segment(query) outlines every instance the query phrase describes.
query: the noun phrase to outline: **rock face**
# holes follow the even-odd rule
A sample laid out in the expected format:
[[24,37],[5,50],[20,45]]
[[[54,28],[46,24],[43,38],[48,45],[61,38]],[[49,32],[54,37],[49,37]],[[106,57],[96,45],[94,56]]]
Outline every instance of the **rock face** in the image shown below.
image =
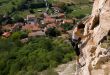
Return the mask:
[[75,75],[76,68],[75,64],[76,66],[76,61],[72,61],[70,62],[69,62],[66,64],[59,65],[55,70],[59,75]]
[[84,35],[88,33],[90,29],[94,31],[92,35],[83,41],[86,42],[87,42],[82,49],[83,55],[83,56],[85,59],[85,61],[81,61],[81,60],[80,58],[80,63],[85,63],[86,65],[80,69],[82,70],[78,71],[81,73],[77,75],[110,75],[110,0],[94,0],[94,3],[92,13],[91,15],[87,20],[85,24],[86,24],[84,31]]

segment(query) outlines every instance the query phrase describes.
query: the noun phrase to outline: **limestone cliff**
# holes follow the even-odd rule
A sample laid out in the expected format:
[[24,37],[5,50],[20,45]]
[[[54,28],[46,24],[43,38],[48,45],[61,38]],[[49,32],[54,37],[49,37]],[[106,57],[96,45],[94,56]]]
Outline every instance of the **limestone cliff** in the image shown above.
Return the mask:
[[88,33],[88,31],[92,29],[94,31],[92,35],[84,40],[83,41],[84,45],[82,49],[82,51],[83,55],[81,56],[85,59],[80,58],[80,61],[83,65],[85,62],[85,66],[80,69],[80,71],[78,71],[78,75],[110,75],[110,0],[94,0],[93,8],[91,16],[85,21],[85,24],[84,35]]

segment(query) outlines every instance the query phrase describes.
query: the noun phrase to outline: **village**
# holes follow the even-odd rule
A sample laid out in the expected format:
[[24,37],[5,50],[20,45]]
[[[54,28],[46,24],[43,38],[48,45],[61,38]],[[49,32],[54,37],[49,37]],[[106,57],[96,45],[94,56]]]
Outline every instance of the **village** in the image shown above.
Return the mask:
[[[24,31],[28,32],[27,36],[22,38],[21,40],[28,40],[28,38],[33,37],[41,36],[45,36],[49,34],[46,33],[48,33],[48,29],[51,28],[56,29],[62,34],[66,34],[67,30],[72,29],[75,24],[76,18],[70,19],[66,18],[66,15],[64,11],[60,8],[54,5],[51,7],[54,12],[55,13],[48,14],[48,11],[43,12],[43,11],[39,10],[37,11],[42,14],[41,15],[40,17],[36,17],[36,15],[34,15],[38,13],[33,14],[30,14],[26,16],[28,17],[24,18],[24,22],[21,21],[20,23],[20,21],[13,24],[9,24],[1,26],[2,33],[1,31],[1,33],[2,37],[7,38],[9,38],[10,37],[12,33],[19,31]],[[69,29],[65,30],[63,26],[60,25],[65,25],[63,24],[70,25],[69,28]],[[53,33],[53,37],[55,35],[56,37],[56,34]],[[68,27],[67,25],[66,27]]]

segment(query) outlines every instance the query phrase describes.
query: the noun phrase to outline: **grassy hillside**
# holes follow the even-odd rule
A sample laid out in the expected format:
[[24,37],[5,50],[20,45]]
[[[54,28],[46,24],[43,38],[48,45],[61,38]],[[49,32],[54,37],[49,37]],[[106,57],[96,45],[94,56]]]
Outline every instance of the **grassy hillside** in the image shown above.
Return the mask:
[[[39,11],[39,9],[44,11],[45,9],[45,4],[44,2],[44,7],[38,8],[38,4],[37,1],[33,0],[31,1],[23,0],[0,0],[0,12],[1,10],[0,15],[9,14],[11,14],[11,16],[15,16],[26,17],[26,15],[30,14],[30,10],[34,11],[34,12],[36,15],[37,16],[41,15],[37,12],[38,9]],[[74,6],[75,5],[68,6],[68,8],[74,10],[72,12],[67,14],[68,16],[75,17],[82,15],[85,15],[91,12],[91,7],[89,7],[89,0],[49,0],[47,1],[51,4],[52,3],[58,2],[71,3],[76,5]],[[32,7],[30,6],[33,5]],[[80,12],[82,13],[79,13]]]
[[71,12],[66,15],[71,18],[74,17],[79,18],[79,19],[84,17],[90,14],[91,14],[92,7],[91,4],[87,4],[85,5],[81,5],[69,6],[70,10],[71,9],[73,10]]
[[0,12],[1,10],[0,14],[8,14],[12,13],[17,10],[20,9],[21,9],[21,8],[26,1],[27,0],[0,0]]

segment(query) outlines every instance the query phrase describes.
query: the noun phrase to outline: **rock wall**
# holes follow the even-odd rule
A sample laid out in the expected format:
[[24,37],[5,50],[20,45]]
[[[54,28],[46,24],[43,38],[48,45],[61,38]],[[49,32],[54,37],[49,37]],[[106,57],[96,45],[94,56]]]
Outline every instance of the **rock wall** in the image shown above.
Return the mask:
[[110,75],[110,0],[94,0],[93,8],[91,16],[85,21],[85,26],[86,24],[84,31],[84,35],[85,35],[90,31],[88,30],[92,30],[94,31],[92,35],[84,40],[83,41],[85,44],[82,49],[83,56],[81,56],[85,59],[83,61],[81,57],[80,59],[80,63],[85,63],[85,66],[81,68],[78,75]]

